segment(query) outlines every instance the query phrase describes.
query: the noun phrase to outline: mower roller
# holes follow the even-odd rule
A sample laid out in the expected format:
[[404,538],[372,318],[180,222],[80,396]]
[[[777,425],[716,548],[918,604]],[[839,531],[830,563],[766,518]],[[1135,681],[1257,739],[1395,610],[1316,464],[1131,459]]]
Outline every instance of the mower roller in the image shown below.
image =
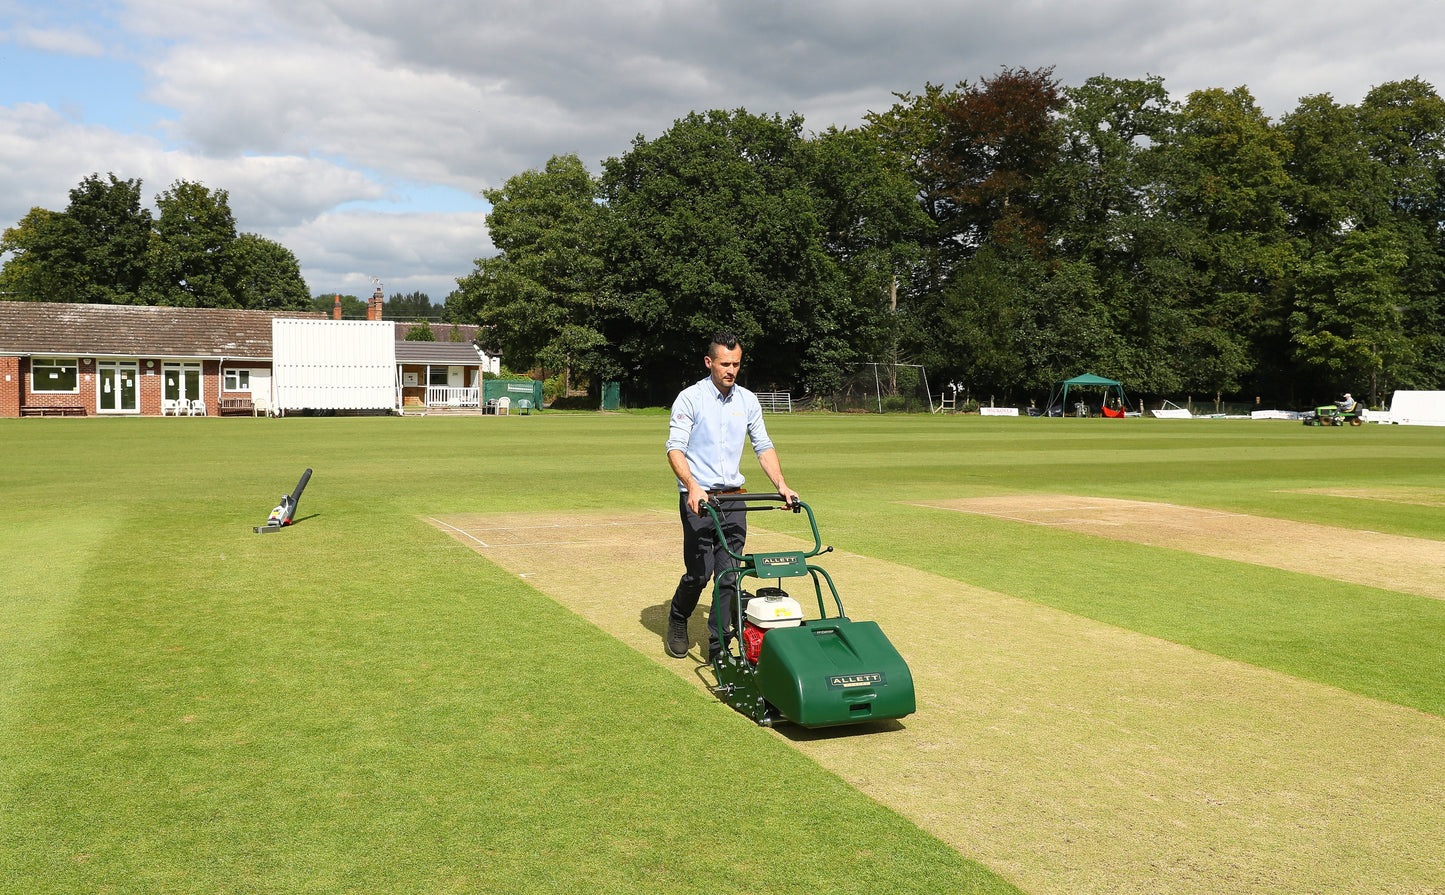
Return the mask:
[[[723,647],[712,660],[717,680],[716,691],[725,703],[765,727],[784,720],[810,729],[900,718],[915,712],[914,682],[906,663],[875,622],[848,619],[833,581],[825,570],[807,561],[834,548],[822,545],[813,511],[804,501],[789,502],[777,493],[717,495],[701,506],[711,515],[720,542],[726,545],[721,516],[722,512],[779,510],[806,513],[813,538],[812,550],[741,555],[726,549],[738,565],[719,572],[714,581],[714,617],[720,619],[721,590],[730,578],[736,581],[738,596],[728,625],[721,622]],[[782,589],[784,579],[812,579],[820,618],[805,619],[800,605]],[[748,594],[742,586],[747,578],[776,580],[776,586],[759,588],[756,594]],[[822,588],[825,583],[837,614],[830,616]]]

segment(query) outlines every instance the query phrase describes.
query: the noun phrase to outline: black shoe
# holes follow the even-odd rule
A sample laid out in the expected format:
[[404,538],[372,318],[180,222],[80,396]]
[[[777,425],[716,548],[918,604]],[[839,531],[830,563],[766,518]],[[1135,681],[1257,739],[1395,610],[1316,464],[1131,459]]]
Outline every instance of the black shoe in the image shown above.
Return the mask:
[[686,658],[690,644],[687,621],[670,618],[665,643],[666,653],[675,658]]

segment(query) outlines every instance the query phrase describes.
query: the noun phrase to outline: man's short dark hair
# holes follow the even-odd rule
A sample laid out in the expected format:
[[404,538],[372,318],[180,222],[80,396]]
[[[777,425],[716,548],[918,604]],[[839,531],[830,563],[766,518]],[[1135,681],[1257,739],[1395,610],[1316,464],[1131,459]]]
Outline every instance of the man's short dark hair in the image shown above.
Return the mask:
[[732,350],[738,347],[739,341],[735,334],[729,331],[719,331],[712,336],[707,352],[708,357],[716,357],[718,347],[727,350]]

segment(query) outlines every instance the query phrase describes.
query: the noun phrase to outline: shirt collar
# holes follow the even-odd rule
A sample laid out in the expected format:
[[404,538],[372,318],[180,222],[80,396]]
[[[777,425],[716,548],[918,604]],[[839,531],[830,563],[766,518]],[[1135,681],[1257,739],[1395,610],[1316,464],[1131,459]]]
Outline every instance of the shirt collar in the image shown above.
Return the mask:
[[735,383],[732,389],[725,395],[724,395],[709,375],[704,381],[711,395],[721,401],[727,402],[736,392],[737,387]]

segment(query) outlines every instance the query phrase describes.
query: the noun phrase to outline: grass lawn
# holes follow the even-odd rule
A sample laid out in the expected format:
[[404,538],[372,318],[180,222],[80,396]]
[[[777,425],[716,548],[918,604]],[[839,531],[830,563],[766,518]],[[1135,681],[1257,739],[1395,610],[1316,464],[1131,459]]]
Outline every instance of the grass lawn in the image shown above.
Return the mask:
[[[0,568],[0,892],[815,892],[1009,892],[1009,884],[855,791],[790,748],[427,525],[430,514],[674,508],[662,413],[497,418],[0,420],[0,493],[8,516]],[[1369,487],[1445,495],[1445,430],[1378,426],[1324,431],[1280,422],[1058,420],[804,415],[768,419],[791,482],[817,510],[826,542],[1346,690],[1445,716],[1445,601],[906,504],[913,500],[1023,492],[1086,494],[1163,501],[1439,540],[1445,535],[1440,506],[1328,496],[1303,489]],[[316,470],[292,530],[261,536],[251,532],[308,465]],[[639,606],[658,603],[672,582],[640,582]]]

